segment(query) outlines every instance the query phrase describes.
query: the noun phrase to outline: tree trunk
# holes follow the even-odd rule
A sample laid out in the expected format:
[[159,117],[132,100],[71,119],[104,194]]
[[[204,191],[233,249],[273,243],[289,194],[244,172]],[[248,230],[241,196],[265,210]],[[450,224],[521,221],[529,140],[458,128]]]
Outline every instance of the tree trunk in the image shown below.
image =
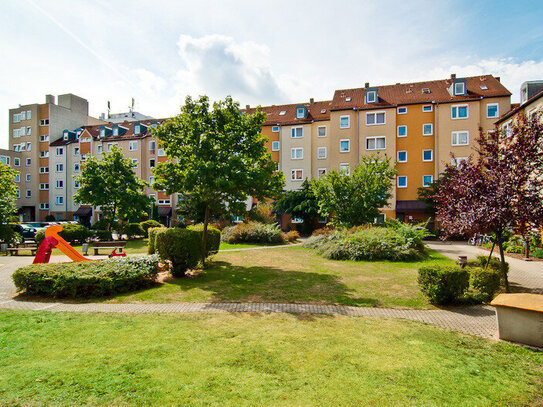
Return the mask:
[[204,220],[204,226],[202,238],[202,257],[201,255],[202,263],[202,268],[205,268],[206,253],[207,245],[207,234],[209,219],[209,214],[210,210],[209,205],[210,204],[206,203],[205,215]]
[[501,265],[502,276],[503,278],[506,292],[508,293],[510,292],[510,288],[508,280],[507,272],[505,263],[505,259],[501,234],[497,234],[497,243],[499,248]]
[[488,269],[492,256],[496,243],[495,239],[493,242],[493,245],[486,263],[485,268],[484,270],[486,271]]
[[524,240],[525,240],[525,258],[528,259],[529,259],[530,251],[530,237],[528,236],[526,236]]

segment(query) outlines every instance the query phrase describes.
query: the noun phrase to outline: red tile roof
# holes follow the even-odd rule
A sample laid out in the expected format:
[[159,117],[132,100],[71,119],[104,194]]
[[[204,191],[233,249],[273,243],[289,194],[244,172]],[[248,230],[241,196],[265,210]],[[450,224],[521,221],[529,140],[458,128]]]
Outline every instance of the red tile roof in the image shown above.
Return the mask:
[[[300,124],[305,124],[317,121],[329,120],[330,116],[330,109],[331,101],[319,101],[311,103],[302,103],[282,105],[274,105],[261,107],[268,117],[264,125],[277,125]],[[304,106],[308,111],[307,119],[296,119],[296,108],[299,106]],[[251,108],[247,109],[242,109],[243,112],[250,114],[255,112],[257,108]]]
[[[463,96],[451,96],[448,90],[454,79],[449,79],[432,81],[391,85],[372,87],[378,89],[378,103],[365,104],[365,88],[361,88],[336,90],[332,101],[331,110],[364,109],[371,109],[418,103],[429,103],[434,102],[441,103],[454,102],[479,99],[485,97],[489,97],[510,96],[511,94],[500,82],[499,80],[491,75],[480,76],[464,78],[457,78],[466,80],[468,94]],[[349,96],[352,101],[345,101]],[[487,89],[482,89],[481,86],[486,86]]]
[[511,110],[510,110],[499,118],[496,122],[496,124],[499,124],[508,119],[520,111],[524,109],[524,107],[538,99],[542,97],[543,97],[543,88],[542,90],[533,95],[530,99],[526,100],[523,104],[517,103],[511,105]]

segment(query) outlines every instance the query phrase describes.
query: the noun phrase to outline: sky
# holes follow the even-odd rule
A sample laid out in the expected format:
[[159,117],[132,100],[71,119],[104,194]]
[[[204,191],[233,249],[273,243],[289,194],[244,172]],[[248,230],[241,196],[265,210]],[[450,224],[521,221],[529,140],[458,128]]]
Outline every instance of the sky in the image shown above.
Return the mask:
[[230,95],[244,106],[278,104],[332,99],[334,90],[365,86],[365,82],[376,85],[448,78],[452,72],[462,76],[490,74],[501,77],[502,83],[513,93],[512,102],[518,102],[520,85],[527,80],[543,80],[543,1],[460,0],[404,1],[275,1],[87,0],[2,0],[0,4],[0,48],[4,57],[0,69],[0,148],[8,148],[8,110],[22,104],[43,103],[47,94],[73,93],[88,100],[92,117],[106,111],[109,100],[113,112],[125,112],[134,97],[136,111],[158,118],[175,116],[187,95],[205,94],[215,101]]

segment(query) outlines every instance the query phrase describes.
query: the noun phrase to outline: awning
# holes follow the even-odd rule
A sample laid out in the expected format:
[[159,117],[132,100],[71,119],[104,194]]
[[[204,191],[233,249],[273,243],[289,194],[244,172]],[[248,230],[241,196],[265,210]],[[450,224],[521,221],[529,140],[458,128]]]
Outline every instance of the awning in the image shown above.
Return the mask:
[[396,201],[396,213],[407,213],[412,212],[418,213],[423,213],[427,211],[428,205],[424,202],[416,200],[408,200],[404,201]]
[[88,217],[92,216],[92,207],[88,206],[80,206],[74,214],[75,215],[81,217]]
[[158,213],[159,217],[171,217],[172,213],[172,208],[170,207],[158,207]]

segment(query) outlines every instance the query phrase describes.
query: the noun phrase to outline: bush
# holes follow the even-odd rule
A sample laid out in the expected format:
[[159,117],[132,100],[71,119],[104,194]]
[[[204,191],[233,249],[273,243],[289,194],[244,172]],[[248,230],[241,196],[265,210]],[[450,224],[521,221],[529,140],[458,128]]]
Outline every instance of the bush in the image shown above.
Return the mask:
[[543,258],[543,248],[537,247],[538,248],[534,248],[531,254],[532,254],[533,257]]
[[127,239],[131,240],[137,236],[143,236],[144,232],[139,223],[125,223],[119,225],[119,233],[127,236]]
[[22,241],[22,238],[20,234],[14,231],[12,227],[6,224],[0,224],[0,242],[8,244],[8,245],[11,244]]
[[68,263],[44,264],[35,264],[17,269],[12,277],[15,285],[19,291],[23,291],[31,295],[44,295],[54,297],[61,297],[80,298],[105,296],[139,289],[148,286],[154,282],[159,271],[159,256],[148,256],[146,257],[120,257],[99,261],[89,261]]
[[302,244],[302,247],[312,249],[316,249],[320,247],[325,244],[328,240],[327,235],[323,234],[319,234],[317,235],[313,235],[305,240]]
[[317,229],[312,233],[312,236],[327,235],[328,235],[332,234],[335,230],[336,229],[330,226],[325,226],[325,227]]
[[233,244],[236,243],[253,243],[272,244],[285,243],[284,238],[278,225],[266,224],[255,222],[250,222],[248,223],[241,223],[235,226],[224,228],[221,237],[222,241]]
[[456,265],[452,266],[440,266],[436,265],[434,266],[422,267],[419,271],[418,283],[422,292],[428,297],[431,303],[436,304],[451,304],[456,302],[465,292],[469,286],[469,274],[468,270]]
[[[83,243],[87,241],[92,235],[89,229],[84,226],[80,224],[64,224],[62,230],[58,235],[71,244]],[[39,246],[45,237],[45,229],[40,229],[36,234],[34,239]]]
[[[104,218],[102,218],[102,219],[98,221],[91,225],[91,229],[98,230],[108,230],[109,221]],[[111,229],[109,230],[118,230],[119,226],[119,222],[114,221],[112,222],[111,223]]]
[[513,253],[520,254],[524,253],[524,248],[523,246],[519,246],[509,245],[505,251],[508,253]]
[[[187,270],[196,268],[201,258],[202,250],[202,238],[203,228],[199,225],[184,229],[177,228],[161,229],[156,234],[155,248],[161,259],[172,261],[172,275],[176,277],[180,277],[184,276]],[[218,242],[220,245],[220,232],[216,229],[212,228],[208,228],[208,247],[206,257],[211,253],[218,251]]]
[[300,237],[300,233],[297,231],[292,230],[288,232],[287,232],[284,237],[287,241],[292,243],[293,242],[297,241]]
[[140,226],[143,232],[145,238],[146,237],[147,239],[148,235],[148,229],[152,227],[162,227],[162,224],[161,224],[157,221],[150,219],[152,220],[147,220],[140,223]]
[[161,230],[165,230],[168,228],[164,227],[153,227],[148,229],[148,234],[149,238],[148,245],[148,254],[154,254],[155,252],[156,234]]
[[485,270],[482,268],[473,268],[469,270],[470,276],[470,283],[471,287],[479,292],[483,296],[482,300],[487,302],[492,300],[496,292],[500,289],[501,275],[497,270],[489,268],[490,269]]
[[100,241],[111,241],[113,240],[111,232],[106,230],[97,230],[93,231],[93,237]]
[[267,224],[276,224],[276,216],[273,212],[273,205],[269,203],[260,203],[253,207],[247,214],[247,218],[251,221]]
[[50,215],[46,215],[45,220],[47,222],[54,222],[56,220],[54,215],[48,214]]
[[[220,245],[221,239],[221,234],[220,230],[208,224],[207,237],[207,242],[206,244],[207,248],[207,252],[206,257],[210,255],[210,254],[214,254],[218,253]],[[186,228],[200,233],[200,239],[202,239],[203,229],[204,227],[202,223],[197,225],[190,225]]]
[[[501,272],[501,260],[495,257],[491,257],[490,262],[488,268]],[[488,260],[488,256],[483,255],[479,255],[478,257],[477,255],[477,261],[479,264],[481,268],[485,268]],[[506,272],[507,274],[509,270],[509,263],[505,262]]]

